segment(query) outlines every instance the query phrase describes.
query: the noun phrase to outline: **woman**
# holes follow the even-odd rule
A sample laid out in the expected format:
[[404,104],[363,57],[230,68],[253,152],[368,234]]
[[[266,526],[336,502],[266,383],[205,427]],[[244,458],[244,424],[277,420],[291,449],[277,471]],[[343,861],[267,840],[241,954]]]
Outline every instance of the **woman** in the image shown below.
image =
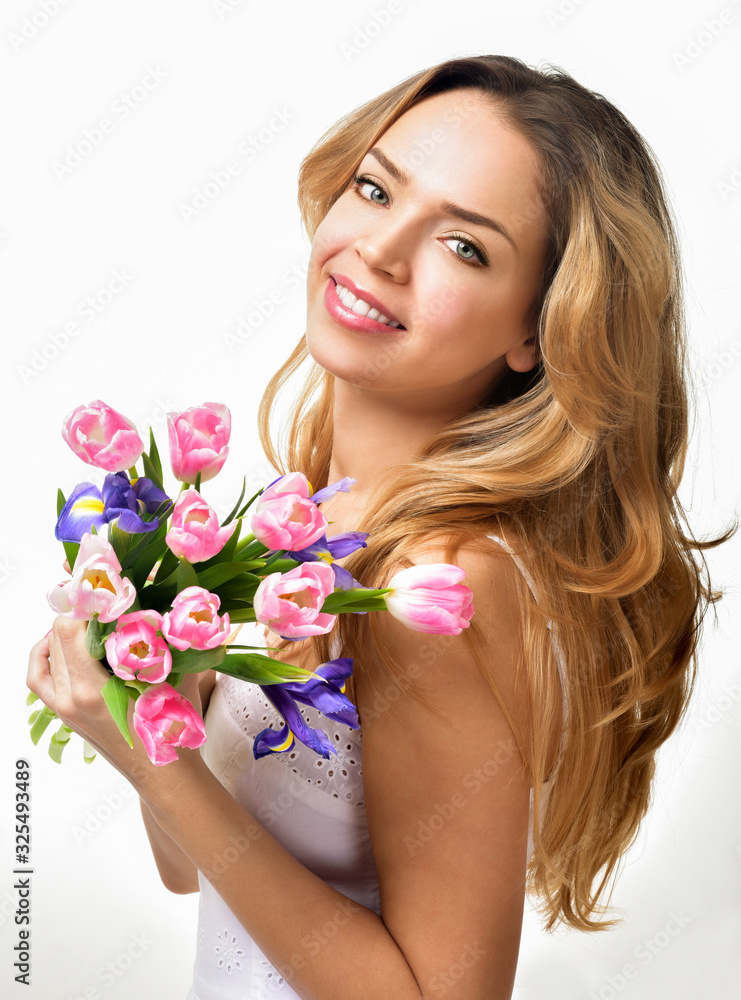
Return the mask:
[[[281,725],[259,688],[220,676],[189,677],[186,694],[208,711],[206,752],[185,751],[167,768],[152,767],[141,745],[126,749],[99,696],[106,670],[84,652],[83,625],[61,618],[31,653],[27,685],[133,782],[163,881],[174,892],[202,891],[193,999],[277,995],[318,998],[511,997],[526,888],[538,895],[548,931],[561,921],[586,931],[605,928],[603,892],[646,812],[657,750],[676,728],[691,695],[699,630],[707,605],[719,599],[692,556],[731,537],[699,541],[683,531],[677,493],[687,447],[688,400],[680,266],[670,212],[652,152],[618,109],[559,70],[534,71],[512,57],[482,56],[452,60],[416,74],[338,122],[303,161],[299,181],[299,204],[311,240],[306,335],[266,389],[260,414],[263,446],[276,469],[304,471],[316,489],[349,475],[358,485],[322,505],[334,532],[368,530],[368,544],[343,563],[366,586],[382,586],[402,565],[453,561],[465,569],[477,613],[459,637],[421,636],[387,615],[341,616],[334,633],[296,644],[264,636],[278,658],[310,666],[340,654],[355,658],[347,693],[357,706],[361,727],[356,733],[303,713],[337,742],[338,756],[326,761],[297,743],[289,752],[254,761],[251,740],[266,725]],[[281,461],[269,438],[269,417],[278,391],[309,355],[314,363],[290,420],[287,455]]]

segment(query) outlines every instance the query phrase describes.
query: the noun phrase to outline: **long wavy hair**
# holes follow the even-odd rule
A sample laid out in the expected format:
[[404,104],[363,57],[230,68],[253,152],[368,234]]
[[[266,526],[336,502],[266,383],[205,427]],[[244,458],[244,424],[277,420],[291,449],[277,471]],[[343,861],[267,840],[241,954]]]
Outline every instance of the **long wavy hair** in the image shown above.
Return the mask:
[[[556,66],[537,71],[514,57],[485,55],[451,60],[416,73],[338,121],[316,144],[300,165],[298,202],[310,240],[374,143],[406,110],[427,96],[458,88],[473,88],[535,149],[548,225],[546,266],[530,318],[541,357],[528,373],[509,371],[485,403],[449,422],[414,460],[393,471],[356,528],[371,532],[367,545],[342,563],[368,586],[385,586],[391,567],[410,564],[409,552],[421,541],[444,540],[450,563],[464,541],[497,547],[483,532],[508,533],[521,542],[537,603],[519,573],[516,584],[522,612],[522,649],[517,678],[531,721],[525,732],[515,724],[480,651],[475,615],[464,635],[510,724],[533,785],[533,844],[526,885],[549,931],[562,922],[582,930],[602,930],[620,921],[593,919],[608,908],[600,899],[633,840],[649,805],[657,751],[680,723],[694,688],[700,627],[708,606],[724,594],[711,589],[704,551],[730,539],[739,525],[712,539],[695,539],[677,494],[688,449],[689,392],[682,270],[675,226],[654,153],[619,109]],[[279,472],[303,470],[316,490],[327,484],[333,439],[334,376],[309,359],[305,335],[265,389],[258,417],[264,453]],[[354,676],[363,674],[370,641],[383,665],[368,682],[380,692],[380,673],[414,696],[384,635],[382,615],[340,615],[337,625],[344,655],[354,656]],[[289,412],[279,448],[271,442],[270,422],[278,393],[308,358],[311,366]],[[550,768],[546,751],[554,717],[563,719],[558,759]],[[331,659],[328,635],[305,640],[314,663]],[[563,692],[551,634],[555,629],[564,667]]]

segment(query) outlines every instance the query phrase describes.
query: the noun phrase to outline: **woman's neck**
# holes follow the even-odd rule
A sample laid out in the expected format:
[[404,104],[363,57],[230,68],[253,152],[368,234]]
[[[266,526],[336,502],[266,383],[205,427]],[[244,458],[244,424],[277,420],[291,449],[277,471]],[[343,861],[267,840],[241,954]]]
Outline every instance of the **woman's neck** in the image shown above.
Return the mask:
[[[453,401],[447,407],[437,394],[434,399],[432,393],[420,394],[415,398],[408,393],[376,392],[335,379],[335,391],[333,415],[333,445],[328,477],[329,484],[348,476],[358,481],[348,494],[336,494],[336,507],[363,506],[394,468],[415,459],[447,422],[468,409]],[[342,496],[351,499],[352,503],[342,503]]]

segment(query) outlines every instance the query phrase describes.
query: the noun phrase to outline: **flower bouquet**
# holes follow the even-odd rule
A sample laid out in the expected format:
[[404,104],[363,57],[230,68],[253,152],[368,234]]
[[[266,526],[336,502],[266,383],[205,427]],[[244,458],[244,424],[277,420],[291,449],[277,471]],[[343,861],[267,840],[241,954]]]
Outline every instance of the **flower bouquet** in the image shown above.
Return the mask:
[[[327,759],[334,750],[325,733],[306,724],[296,702],[310,705],[332,719],[358,729],[357,711],[344,693],[353,659],[340,657],[309,671],[266,655],[264,648],[236,643],[241,623],[258,621],[283,638],[299,640],[330,632],[338,614],[387,610],[417,632],[459,634],[473,616],[471,591],[461,584],[463,569],[447,564],[412,566],[396,574],[385,589],[366,589],[336,562],[366,544],[368,533],[352,531],[326,538],[327,521],[318,506],[339,491],[347,492],[356,481],[347,477],[314,493],[304,474],[295,472],[279,477],[245,502],[246,477],[237,503],[221,523],[200,489],[220,471],[228,455],[232,416],[225,404],[209,403],[167,416],[172,473],[182,486],[175,500],[165,492],[162,465],[152,430],[147,452],[133,422],[99,400],[72,410],[64,421],[62,437],[79,458],[107,472],[100,489],[88,481],[78,484],[67,499],[59,490],[55,535],[64,545],[70,577],[49,590],[48,601],[56,613],[87,621],[86,644],[91,656],[102,661],[110,676],[102,688],[104,700],[123,737],[134,747],[128,723],[129,702],[133,701],[132,725],[153,763],[160,766],[177,759],[176,747],[198,748],[207,740],[203,719],[177,689],[186,674],[213,669],[260,685],[286,722],[281,730],[265,729],[255,737],[254,758],[292,749],[296,737]],[[56,715],[45,705],[30,715],[31,737],[35,745]],[[48,753],[57,763],[74,730],[63,723],[52,737]],[[96,757],[86,741],[82,753],[87,763]],[[250,533],[242,534],[243,522],[250,508]]]

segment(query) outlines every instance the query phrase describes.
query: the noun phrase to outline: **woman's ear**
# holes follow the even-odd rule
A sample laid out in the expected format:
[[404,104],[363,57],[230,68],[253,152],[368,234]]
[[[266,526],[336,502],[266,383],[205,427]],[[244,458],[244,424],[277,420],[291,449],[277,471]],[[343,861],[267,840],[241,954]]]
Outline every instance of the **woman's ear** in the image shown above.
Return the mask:
[[527,372],[532,370],[542,358],[536,340],[535,334],[523,340],[508,351],[505,355],[505,359],[511,370],[522,372]]

